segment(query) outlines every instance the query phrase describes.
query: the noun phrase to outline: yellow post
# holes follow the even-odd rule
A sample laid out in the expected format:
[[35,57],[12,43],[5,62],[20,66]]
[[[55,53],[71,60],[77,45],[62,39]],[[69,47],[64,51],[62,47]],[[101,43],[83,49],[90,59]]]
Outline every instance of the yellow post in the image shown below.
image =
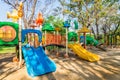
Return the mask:
[[22,2],[21,2],[18,8],[18,12],[19,20],[19,67],[21,67],[22,63],[22,53],[21,49],[22,45],[21,40],[21,34],[22,22],[23,10],[22,12],[23,6]]
[[22,63],[22,59],[21,46],[22,46],[21,39],[21,34],[22,22],[23,10],[22,12],[23,7],[23,3],[21,1],[17,10],[13,10],[13,11],[10,15],[9,11],[7,14],[7,18],[12,18],[14,22],[17,22],[19,19],[19,66],[20,68]]

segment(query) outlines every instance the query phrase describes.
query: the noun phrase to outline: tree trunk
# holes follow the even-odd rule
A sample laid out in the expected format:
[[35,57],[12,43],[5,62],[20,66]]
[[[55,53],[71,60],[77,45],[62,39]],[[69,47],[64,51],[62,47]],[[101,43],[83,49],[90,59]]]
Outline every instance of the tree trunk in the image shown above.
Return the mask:
[[117,26],[113,33],[115,34],[116,32],[120,26],[120,21],[119,21]]
[[92,26],[92,32],[94,35],[95,40],[96,38],[95,32]]
[[33,19],[35,12],[35,11],[37,0],[34,0],[31,12],[31,15],[28,21],[28,26],[29,26]]
[[96,39],[99,39],[99,32],[98,23],[98,19],[96,19],[96,24],[95,22],[96,27],[96,31],[97,35],[96,33]]
[[107,31],[106,26],[106,24],[103,28],[104,38],[105,47],[107,43],[107,34],[106,29]]

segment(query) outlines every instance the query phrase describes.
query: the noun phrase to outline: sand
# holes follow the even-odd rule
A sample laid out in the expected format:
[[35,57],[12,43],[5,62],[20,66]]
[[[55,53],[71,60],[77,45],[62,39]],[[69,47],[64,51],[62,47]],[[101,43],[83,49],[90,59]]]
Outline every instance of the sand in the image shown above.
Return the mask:
[[[91,49],[93,50],[88,50],[95,53],[99,55],[101,59],[100,61],[96,62],[91,62],[93,63],[84,60],[75,55],[71,53],[69,58],[65,59],[62,55],[60,57],[56,58],[54,54],[55,54],[54,52],[50,52],[49,57],[55,62],[57,66],[57,70],[55,72],[51,73],[36,77],[33,78],[28,75],[27,72],[25,65],[20,69],[17,69],[17,64],[12,62],[12,58],[16,55],[14,54],[10,54],[0,55],[0,80],[120,80],[120,49],[107,49],[107,51],[106,52],[96,49]],[[63,53],[62,51],[61,55]]]

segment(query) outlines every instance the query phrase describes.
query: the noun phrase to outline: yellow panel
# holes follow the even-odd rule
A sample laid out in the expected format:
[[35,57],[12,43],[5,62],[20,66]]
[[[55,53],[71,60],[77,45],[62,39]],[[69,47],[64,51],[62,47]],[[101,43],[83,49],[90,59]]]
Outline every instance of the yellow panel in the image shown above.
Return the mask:
[[4,37],[3,36],[3,32],[4,31],[0,30],[0,38]]
[[12,34],[11,30],[8,30],[7,32],[7,36],[6,34],[7,38],[12,38],[12,37],[11,33]]

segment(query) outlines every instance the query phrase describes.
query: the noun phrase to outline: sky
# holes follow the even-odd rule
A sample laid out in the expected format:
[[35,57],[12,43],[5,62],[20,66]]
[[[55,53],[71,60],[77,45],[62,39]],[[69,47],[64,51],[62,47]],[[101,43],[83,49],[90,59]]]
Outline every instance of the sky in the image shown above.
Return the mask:
[[10,10],[10,7],[8,5],[4,3],[0,0],[0,21],[11,21],[11,19],[7,19],[7,12],[11,11]]
[[[10,12],[11,10],[10,8],[12,7],[6,4],[0,0],[0,22],[6,21],[6,22],[8,21],[8,22],[12,22],[12,19],[7,19],[7,12]],[[61,4],[56,0],[56,2],[50,6],[49,6],[45,8],[50,8],[50,10],[49,11],[52,11],[52,8],[55,8],[56,6],[59,6]],[[44,7],[44,5],[39,5],[40,7]],[[59,18],[60,16],[63,17],[63,16],[59,15]],[[37,10],[39,12],[39,10]],[[50,13],[49,15],[51,15]],[[43,15],[44,17],[46,17]],[[73,30],[72,28],[71,30]],[[53,7],[51,8],[51,7]],[[66,18],[64,17],[64,18]],[[23,27],[24,28],[24,27]],[[70,28],[69,28],[70,29]]]
[[[10,12],[11,11],[10,6],[6,4],[0,0],[0,20],[1,22],[5,21],[12,22],[12,19],[7,19],[7,12]],[[54,5],[53,3],[53,8],[61,4],[57,2],[56,1]],[[42,7],[44,5],[39,6]],[[47,7],[50,8],[51,9],[51,7]],[[50,10],[50,11],[51,11],[52,10]]]
[[[7,19],[7,12],[10,12],[12,10],[10,8],[12,7],[8,5],[7,4],[0,0],[0,21],[13,21],[11,19]],[[53,6],[53,8],[59,5],[57,0],[56,1],[52,6],[47,7],[48,9],[49,7],[51,12],[51,7]],[[44,5],[39,5],[41,7]],[[38,9],[37,11],[39,11]]]

